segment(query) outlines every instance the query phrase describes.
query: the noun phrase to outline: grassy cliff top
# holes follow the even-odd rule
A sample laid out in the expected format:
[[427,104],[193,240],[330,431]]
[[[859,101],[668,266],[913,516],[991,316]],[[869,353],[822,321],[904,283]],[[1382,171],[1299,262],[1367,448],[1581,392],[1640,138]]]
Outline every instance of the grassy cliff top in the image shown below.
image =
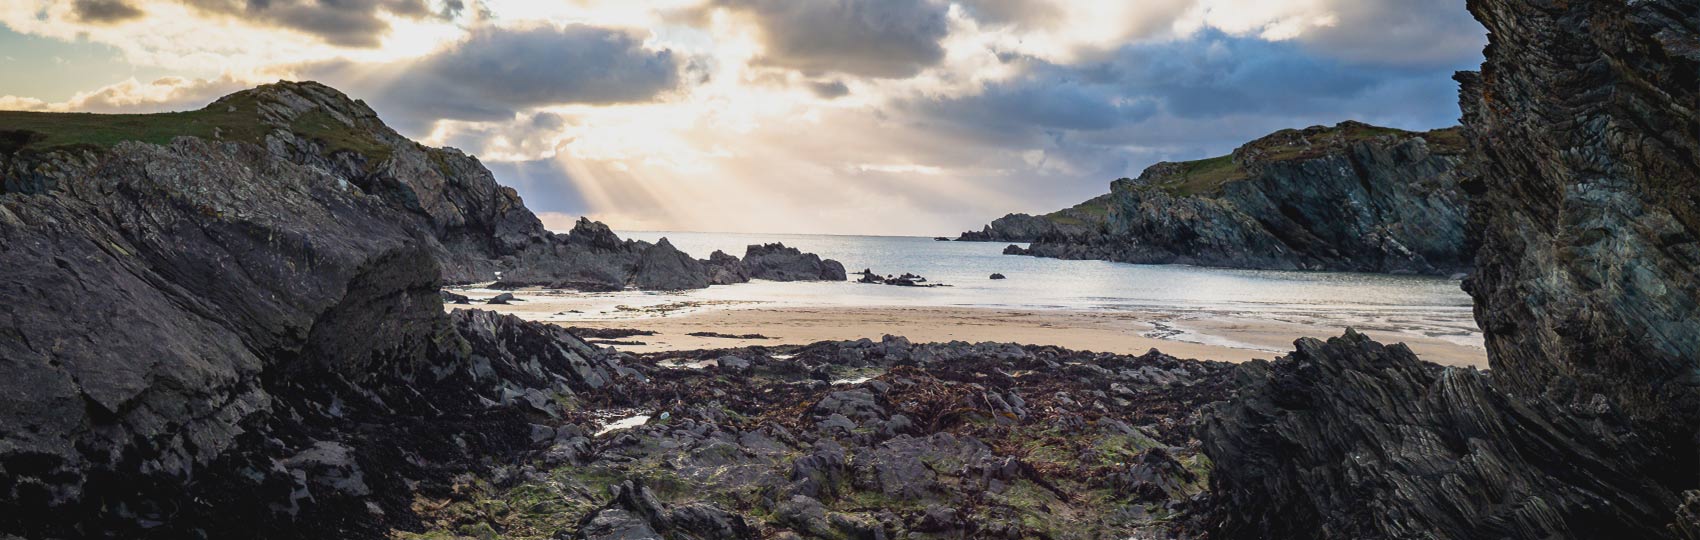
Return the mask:
[[1415,132],[1348,121],[1331,127],[1315,126],[1310,128],[1281,130],[1241,146],[1231,154],[1193,161],[1159,163],[1148,169],[1141,177],[1147,184],[1180,196],[1189,196],[1215,193],[1225,184],[1250,177],[1245,165],[1249,161],[1268,162],[1315,158],[1357,143],[1387,138],[1398,141],[1419,137],[1425,140],[1433,154],[1452,155],[1463,153],[1465,144],[1460,128],[1456,127],[1420,132]]
[[1106,220],[1108,215],[1108,205],[1111,195],[1103,194],[1071,207],[1046,214],[1041,217],[1062,225],[1091,226]]
[[118,114],[0,111],[0,155],[15,153],[22,150],[106,149],[126,140],[163,145],[180,136],[258,144],[263,143],[265,136],[280,128],[320,142],[327,154],[345,150],[357,152],[375,161],[387,159],[391,149],[370,130],[345,121],[332,112],[332,106],[347,105],[322,103],[295,113],[285,121],[278,121],[277,107],[268,108],[277,92],[298,92],[309,89],[322,99],[344,99],[350,104],[357,103],[326,87],[315,83],[280,82],[228,95],[199,110],[142,114]]

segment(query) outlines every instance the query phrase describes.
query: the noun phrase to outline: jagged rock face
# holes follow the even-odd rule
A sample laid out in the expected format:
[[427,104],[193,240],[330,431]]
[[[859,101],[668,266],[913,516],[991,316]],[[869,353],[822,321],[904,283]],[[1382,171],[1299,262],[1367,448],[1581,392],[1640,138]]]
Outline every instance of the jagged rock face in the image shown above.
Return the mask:
[[[1511,390],[1568,400],[1600,393],[1639,417],[1664,425],[1668,436],[1691,452],[1700,422],[1700,167],[1700,37],[1695,26],[1700,6],[1679,1],[1547,3],[1499,0],[1470,2],[1471,10],[1492,32],[1481,74],[1461,74],[1465,123],[1482,168],[1474,230],[1481,240],[1477,273],[1467,282],[1495,369]],[[1699,484],[1692,460],[1683,472],[1689,484]]]
[[[33,537],[123,537],[380,536],[392,526],[410,522],[412,493],[442,488],[444,478],[528,447],[528,416],[560,414],[551,397],[592,389],[618,400],[613,381],[636,374],[558,328],[468,312],[445,315],[438,292],[445,237],[436,227],[476,204],[464,199],[397,205],[391,195],[410,189],[370,175],[363,186],[338,170],[359,160],[346,153],[307,153],[316,143],[276,133],[263,145],[182,137],[165,146],[128,142],[100,151],[84,149],[0,156],[9,184],[0,201],[0,353],[0,489],[0,532]],[[266,115],[296,111],[294,97],[263,105]],[[313,89],[287,86],[264,88],[296,97]]]
[[1421,134],[1395,131],[1349,122],[1333,127],[1282,131],[1241,147],[1214,174],[1227,178],[1215,186],[1200,180],[1199,164],[1160,163],[1149,168],[1137,179],[1116,180],[1108,197],[1108,217],[1101,232],[1073,233],[1057,229],[1042,235],[1028,248],[1014,253],[1068,259],[1098,259],[1136,263],[1171,263],[1250,268],[1449,274],[1469,267],[1464,245],[1465,200],[1457,186],[1461,158],[1451,130]]
[[1101,232],[1107,213],[1108,195],[1103,195],[1063,210],[1040,216],[1017,213],[1008,214],[992,222],[979,231],[968,231],[961,234],[957,241],[1032,242],[1046,235],[1074,236]]
[[1351,331],[1341,338],[1299,340],[1296,352],[1270,364],[1260,361],[1241,366],[1236,397],[1205,410],[1204,450],[1217,465],[1212,474],[1212,497],[1219,508],[1214,538],[1542,538],[1663,537],[1677,498],[1658,486],[1661,469],[1624,456],[1655,455],[1659,452],[1633,433],[1626,418],[1598,402],[1561,407],[1544,400],[1518,400],[1495,386],[1496,380],[1472,369],[1446,368],[1420,361],[1402,344],[1383,346]]
[[1695,114],[1700,108],[1700,4],[1673,1],[1549,3],[1517,0],[1471,0],[1470,9],[1491,31],[1483,72],[1459,74],[1473,170],[1470,234],[1479,241],[1475,274],[1466,282],[1487,340],[1492,375],[1420,364],[1401,347],[1381,348],[1353,335],[1327,343],[1301,342],[1299,352],[1270,366],[1248,365],[1236,398],[1215,408],[1202,437],[1217,467],[1211,480],[1219,538],[1263,538],[1323,531],[1326,537],[1507,538],[1694,537],[1700,481],[1696,436],[1700,415],[1695,380],[1700,354],[1699,280],[1700,153]]
[[[500,281],[506,284],[603,291],[656,284],[660,288],[705,287],[712,281],[706,276],[655,283],[652,275],[639,280],[639,260],[651,245],[645,242],[622,241],[604,224],[581,219],[567,235],[549,232],[512,189],[501,185],[476,159],[452,148],[428,148],[407,139],[386,126],[367,105],[319,83],[280,82],[225,96],[201,111],[227,111],[241,118],[237,127],[260,133],[234,142],[259,146],[269,158],[254,161],[268,168],[279,162],[321,170],[341,184],[396,211],[393,217],[427,233],[418,243],[437,261],[444,281],[453,284]],[[77,147],[37,152],[0,139],[0,174],[2,193],[42,194],[91,172],[105,153]],[[0,138],[19,133],[0,129]]]
[[847,281],[847,273],[842,264],[837,261],[829,259],[823,260],[813,253],[803,253],[795,248],[787,247],[780,243],[747,246],[743,262],[744,270],[750,278],[777,281]]
[[634,279],[637,286],[642,289],[663,290],[674,290],[704,288],[710,285],[710,275],[702,263],[677,250],[667,239],[663,238],[644,252],[638,263],[638,267]]

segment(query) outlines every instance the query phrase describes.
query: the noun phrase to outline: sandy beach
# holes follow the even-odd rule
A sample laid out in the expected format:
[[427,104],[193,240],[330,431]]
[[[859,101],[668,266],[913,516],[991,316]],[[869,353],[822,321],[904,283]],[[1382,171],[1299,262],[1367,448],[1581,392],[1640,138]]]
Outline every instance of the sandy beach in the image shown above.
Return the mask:
[[[986,341],[1052,345],[1073,349],[1138,355],[1154,348],[1177,357],[1230,361],[1273,358],[1291,350],[1293,341],[1301,337],[1323,338],[1341,335],[1349,320],[1335,322],[1312,315],[1301,317],[1209,311],[1172,312],[999,309],[974,307],[854,306],[809,307],[729,301],[672,303],[598,310],[599,297],[553,291],[513,291],[520,300],[508,305],[487,305],[481,301],[496,293],[477,289],[457,291],[474,298],[476,305],[445,307],[486,309],[565,326],[653,331],[655,335],[618,338],[617,349],[638,353],[764,345],[806,344],[824,340],[877,339],[887,334],[902,335],[916,342],[949,341]],[[1349,318],[1352,327],[1384,343],[1403,342],[1425,360],[1447,365],[1486,367],[1486,355],[1477,337],[1436,330],[1435,323],[1407,317]],[[738,339],[687,335],[701,332],[735,335],[758,334],[768,339]]]

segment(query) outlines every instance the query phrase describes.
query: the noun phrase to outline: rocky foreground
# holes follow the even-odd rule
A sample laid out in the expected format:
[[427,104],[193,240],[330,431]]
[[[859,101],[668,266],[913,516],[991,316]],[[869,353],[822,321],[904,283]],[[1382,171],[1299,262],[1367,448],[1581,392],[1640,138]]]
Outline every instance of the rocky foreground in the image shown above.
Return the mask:
[[1027,248],[1011,246],[1005,254],[1156,264],[1185,264],[1242,268],[1327,270],[1450,275],[1469,268],[1465,237],[1466,198],[1459,186],[1464,149],[1458,128],[1416,133],[1346,121],[1336,126],[1280,131],[1242,146],[1229,155],[1200,161],[1155,164],[1135,179],[1115,180],[1110,193],[1067,210],[1038,217],[1017,214],[1001,218],[979,233],[965,233],[960,239],[1031,242]]
[[[896,339],[640,357],[588,345],[565,329],[480,311],[443,312],[441,284],[498,271],[570,281],[592,275],[630,281],[611,241],[527,236],[530,224],[429,209],[469,208],[449,189],[434,203],[417,186],[456,166],[454,156],[344,134],[363,117],[323,106],[324,87],[286,82],[200,112],[197,137],[45,150],[35,134],[8,128],[0,146],[0,367],[0,533],[24,537],[223,538],[533,537],[562,538],[1274,538],[1697,538],[1700,529],[1700,191],[1700,5],[1673,0],[1570,2],[1470,0],[1470,10],[1492,31],[1483,72],[1460,74],[1471,197],[1467,234],[1480,246],[1469,281],[1494,370],[1445,369],[1352,333],[1326,341],[1302,340],[1286,358],[1235,366],[1149,354],[1132,358],[1017,345],[912,344]],[[756,265],[696,261],[707,271],[771,271],[769,260],[809,277],[835,270],[798,253],[762,247]],[[647,265],[695,269],[657,244]]]

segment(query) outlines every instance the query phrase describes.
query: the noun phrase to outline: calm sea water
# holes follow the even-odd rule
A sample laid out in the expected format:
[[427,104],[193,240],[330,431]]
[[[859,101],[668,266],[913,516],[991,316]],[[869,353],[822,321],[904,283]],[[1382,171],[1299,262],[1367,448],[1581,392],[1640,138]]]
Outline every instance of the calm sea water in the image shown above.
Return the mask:
[[[756,283],[719,287],[687,293],[690,298],[804,305],[994,307],[1027,309],[1209,311],[1282,314],[1307,313],[1326,318],[1383,317],[1404,314],[1471,329],[1469,297],[1461,291],[1459,281],[1445,278],[1352,273],[1271,271],[1206,268],[1178,265],[1138,265],[1092,261],[1073,261],[1002,255],[1005,243],[943,242],[931,238],[907,237],[669,232],[623,231],[621,236],[654,242],[664,236],[684,252],[703,259],[716,248],[741,257],[749,244],[778,242],[842,262],[851,273],[867,268],[881,274],[915,273],[952,286],[922,289],[849,283]],[[1002,273],[1009,279],[989,280],[991,273]]]

